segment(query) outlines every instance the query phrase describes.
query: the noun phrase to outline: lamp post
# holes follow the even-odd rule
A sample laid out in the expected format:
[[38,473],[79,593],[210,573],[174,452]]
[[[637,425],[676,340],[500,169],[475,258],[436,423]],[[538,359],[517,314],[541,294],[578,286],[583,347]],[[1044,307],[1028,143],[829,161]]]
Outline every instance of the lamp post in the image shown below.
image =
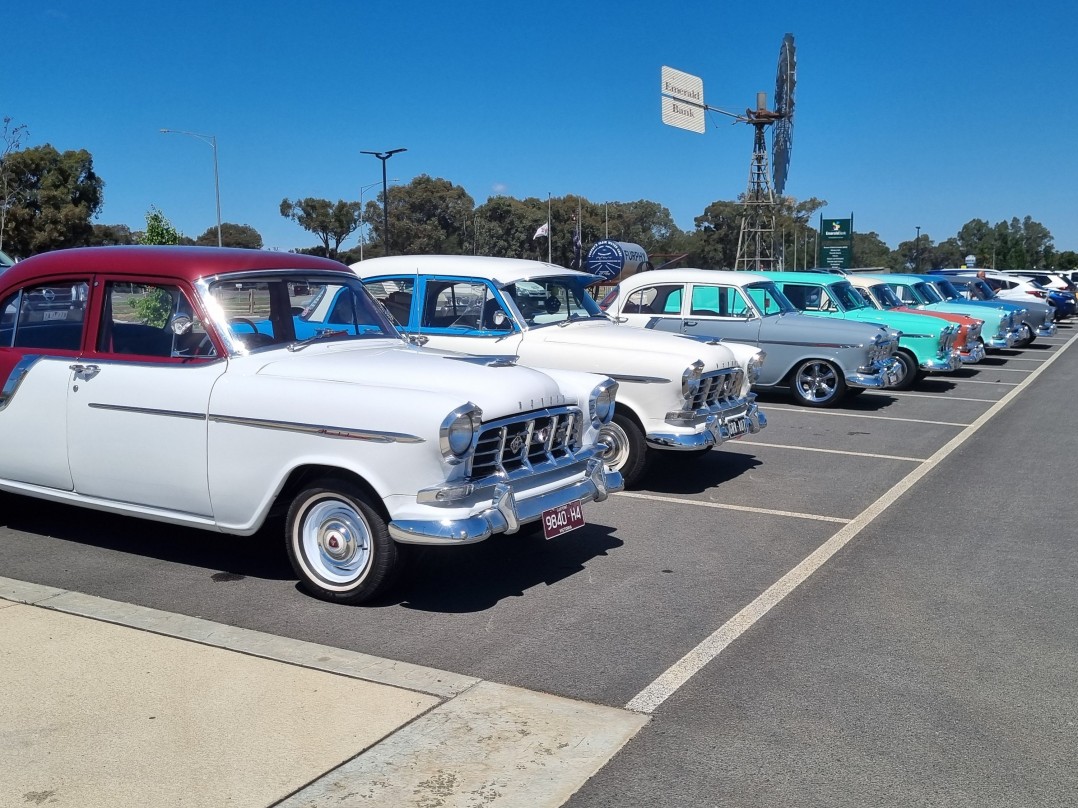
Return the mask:
[[921,226],[915,226],[916,230],[915,255],[916,269],[919,274],[920,272],[921,263],[920,258],[920,234]]
[[364,154],[369,154],[374,156],[381,161],[382,165],[383,202],[384,214],[384,255],[389,255],[388,201],[388,195],[386,167],[386,163],[391,156],[408,150],[405,148],[399,148],[384,152],[364,151],[360,152]]
[[[363,204],[363,198],[365,191],[379,184],[380,184],[379,180],[361,187],[359,199],[360,203],[360,208],[361,226],[362,228]],[[360,261],[364,261],[363,251],[365,239],[361,228],[360,243]],[[400,182],[395,177],[391,182]]]
[[203,141],[211,146],[213,150],[215,187],[216,211],[216,216],[218,240],[218,247],[223,246],[222,239],[219,182],[217,144],[215,135],[206,135],[188,131],[174,130],[163,128],[160,133],[170,133],[181,134],[191,136]]

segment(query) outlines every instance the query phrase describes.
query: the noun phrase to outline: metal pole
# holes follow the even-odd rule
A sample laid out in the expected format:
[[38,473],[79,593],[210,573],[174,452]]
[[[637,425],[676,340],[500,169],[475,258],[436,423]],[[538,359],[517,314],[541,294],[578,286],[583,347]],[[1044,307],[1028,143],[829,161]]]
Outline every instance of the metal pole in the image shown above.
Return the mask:
[[221,223],[221,212],[219,186],[218,153],[217,144],[215,135],[206,135],[189,131],[173,130],[165,128],[160,130],[163,133],[173,133],[191,136],[201,140],[210,145],[213,151],[215,188],[216,214],[216,222],[219,247],[223,246]]
[[406,151],[406,148],[399,148],[383,152],[361,151],[361,153],[373,155],[381,161],[382,165],[382,171],[384,222],[384,254],[389,256],[389,232],[388,199],[387,172],[386,164],[387,160],[395,154]]

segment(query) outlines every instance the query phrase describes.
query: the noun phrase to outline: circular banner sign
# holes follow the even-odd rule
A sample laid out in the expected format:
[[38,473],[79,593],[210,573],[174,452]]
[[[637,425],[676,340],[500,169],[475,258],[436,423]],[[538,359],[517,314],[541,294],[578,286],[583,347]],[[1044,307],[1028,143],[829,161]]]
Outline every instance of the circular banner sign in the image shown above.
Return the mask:
[[636,244],[606,240],[602,240],[595,243],[588,252],[586,271],[604,280],[612,280],[623,273],[627,276],[639,271],[650,268],[647,255],[643,248]]

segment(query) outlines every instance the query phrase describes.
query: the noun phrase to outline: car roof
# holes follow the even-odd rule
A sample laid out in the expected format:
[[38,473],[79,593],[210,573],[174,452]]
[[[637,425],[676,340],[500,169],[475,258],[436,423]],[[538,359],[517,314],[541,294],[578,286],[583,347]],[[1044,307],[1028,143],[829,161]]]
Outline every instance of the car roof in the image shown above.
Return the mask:
[[330,259],[302,254],[233,248],[133,245],[77,248],[41,253],[19,262],[4,272],[2,276],[4,285],[21,285],[36,278],[97,273],[138,276],[153,275],[166,276],[191,282],[201,278],[231,272],[279,269],[331,271],[351,275],[346,266]]
[[829,284],[848,280],[847,275],[825,272],[803,271],[766,271],[761,273],[763,277],[773,280],[787,282],[805,282]]
[[525,259],[484,256],[450,255],[403,255],[374,258],[352,264],[351,268],[363,279],[384,275],[454,275],[489,278],[499,286],[503,286],[532,278],[559,276],[577,278],[588,284],[599,279],[595,275],[566,268],[552,263]]
[[640,283],[684,283],[689,282],[701,283],[705,282],[741,285],[754,282],[766,282],[772,280],[765,275],[750,271],[712,270],[684,267],[652,270],[638,273],[623,280],[622,285],[636,285]]

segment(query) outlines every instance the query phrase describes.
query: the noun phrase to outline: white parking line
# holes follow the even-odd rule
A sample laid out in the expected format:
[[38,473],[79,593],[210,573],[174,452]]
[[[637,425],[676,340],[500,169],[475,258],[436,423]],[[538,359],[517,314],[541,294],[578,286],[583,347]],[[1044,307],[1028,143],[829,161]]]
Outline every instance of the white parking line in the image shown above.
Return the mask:
[[819,410],[799,408],[788,408],[768,406],[765,411],[769,416],[771,412],[789,412],[794,413],[857,418],[936,425],[960,427],[966,427],[965,423],[934,421],[919,419],[914,419],[858,413]]
[[[949,378],[941,379],[948,382],[962,383],[985,384],[992,384],[1006,386],[1014,386],[1025,383],[1009,382],[988,381],[964,378]],[[1033,372],[1037,373],[1049,363],[1046,362],[1042,367]]]
[[986,373],[995,372],[1013,372],[1030,373],[1034,371],[1030,370],[1015,368],[1010,368],[998,366],[987,366],[982,368],[977,368],[978,371]]
[[920,458],[861,452],[810,447],[799,445],[791,445],[767,443],[755,441],[739,445],[747,449],[757,447],[786,449],[844,455],[877,459],[884,459],[915,462],[924,462],[925,458]]
[[887,389],[879,390],[866,390],[866,393],[871,393],[902,397],[916,397],[933,399],[937,401],[959,401],[983,403],[995,403],[997,399],[966,398],[947,395],[942,397],[940,393],[919,393],[897,392]]
[[[815,572],[906,492],[981,429],[1000,411],[1023,391],[1059,357],[1061,350],[1049,360],[930,457],[926,462],[918,466],[822,545],[662,674],[626,704],[627,709],[650,714],[685,683]],[[1063,346],[1064,350],[1078,340],[1076,334]]]
[[681,498],[622,491],[614,496],[624,497],[677,504],[689,505],[720,509],[756,513],[844,524],[848,524],[851,520],[843,518],[812,514],[760,508],[742,505],[733,505]]

